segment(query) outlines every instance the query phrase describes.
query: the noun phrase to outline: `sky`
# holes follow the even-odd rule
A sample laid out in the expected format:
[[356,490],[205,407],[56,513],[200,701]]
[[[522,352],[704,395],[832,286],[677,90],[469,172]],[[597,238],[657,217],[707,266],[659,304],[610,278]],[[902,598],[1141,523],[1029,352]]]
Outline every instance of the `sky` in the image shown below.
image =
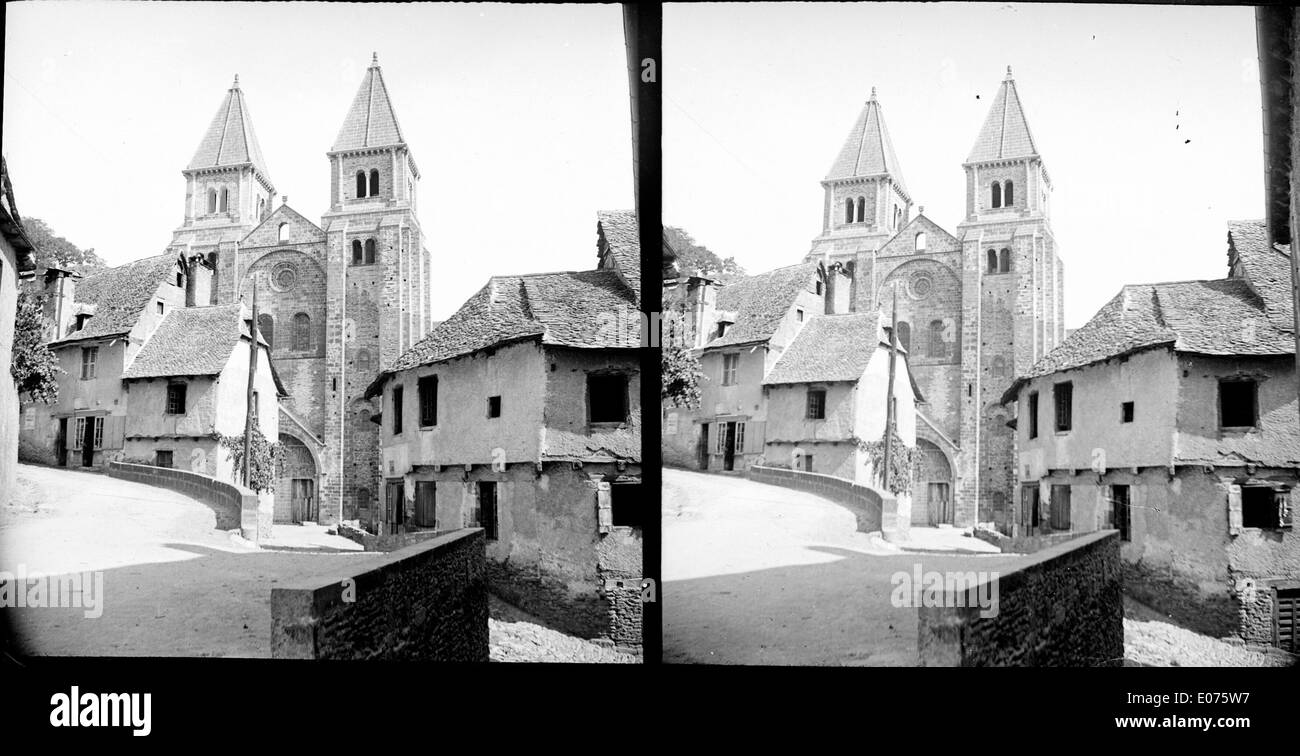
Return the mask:
[[951,233],[963,218],[965,198],[964,162],[1010,65],[1032,134],[1054,185],[1050,221],[1065,268],[1065,326],[1078,328],[1127,283],[1219,278],[1226,276],[1226,221],[1264,217],[1261,99],[1252,7],[965,4],[697,4],[664,8],[664,224],[683,227],[700,243],[756,273],[800,262],[821,230],[824,178],[874,85],[914,206]]
[[634,207],[630,107],[621,11],[618,5],[575,6],[274,3],[69,2],[6,4],[3,146],[20,213],[45,220],[56,232],[115,265],[162,252],[184,217],[185,184],[181,171],[191,159],[234,79],[238,78],[273,184],[293,208],[318,223],[329,206],[329,150],[375,52],[404,135],[421,173],[418,214],[433,262],[433,318],[444,319],[493,275],[595,268],[597,211]]

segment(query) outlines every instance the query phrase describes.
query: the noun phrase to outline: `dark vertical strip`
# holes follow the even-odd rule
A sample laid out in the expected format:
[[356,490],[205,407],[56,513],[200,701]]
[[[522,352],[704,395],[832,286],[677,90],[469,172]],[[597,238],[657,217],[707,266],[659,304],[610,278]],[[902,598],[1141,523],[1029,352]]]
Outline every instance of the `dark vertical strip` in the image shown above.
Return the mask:
[[643,518],[643,577],[653,581],[653,592],[643,591],[643,597],[655,599],[643,602],[643,650],[646,664],[660,664],[662,645],[660,562],[661,558],[661,501],[660,403],[661,367],[659,343],[659,314],[662,309],[662,276],[661,177],[661,88],[663,68],[661,55],[662,3],[656,2],[623,4],[623,12],[631,109],[635,192],[641,253],[642,307],[641,383],[642,429],[642,478],[646,504],[654,509]]

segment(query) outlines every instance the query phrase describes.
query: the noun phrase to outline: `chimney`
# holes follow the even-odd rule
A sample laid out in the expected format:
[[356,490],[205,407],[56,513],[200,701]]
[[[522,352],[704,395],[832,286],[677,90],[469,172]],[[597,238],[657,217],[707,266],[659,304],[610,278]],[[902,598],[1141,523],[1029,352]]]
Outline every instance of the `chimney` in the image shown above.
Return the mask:
[[211,304],[214,274],[213,267],[204,254],[187,252],[186,259],[186,294],[185,303],[186,307],[205,306]]
[[73,271],[51,267],[46,269],[44,276],[44,292],[46,296],[43,311],[49,330],[47,340],[61,339],[69,334],[74,324],[75,280],[81,277]]

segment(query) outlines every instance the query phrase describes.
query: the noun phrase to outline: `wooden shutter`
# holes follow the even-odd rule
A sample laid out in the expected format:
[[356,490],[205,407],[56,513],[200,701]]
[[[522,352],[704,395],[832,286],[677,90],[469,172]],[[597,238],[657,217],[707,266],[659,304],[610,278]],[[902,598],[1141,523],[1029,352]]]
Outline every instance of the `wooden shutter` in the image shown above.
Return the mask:
[[598,514],[598,533],[605,534],[611,532],[612,526],[612,505],[611,484],[606,481],[599,481],[597,485],[597,490],[596,494]]
[[124,445],[124,437],[125,415],[109,415],[105,420],[102,445],[102,449],[121,449]]
[[765,440],[765,421],[751,421],[746,423],[745,438],[745,447],[743,451],[746,453],[761,454],[764,452]]
[[1275,612],[1274,617],[1276,644],[1279,648],[1294,653],[1300,650],[1300,640],[1297,639],[1296,626],[1297,621],[1300,617],[1300,590],[1291,589],[1276,591]]
[[1242,511],[1242,495],[1240,486],[1234,484],[1228,486],[1227,502],[1228,508],[1229,535],[1235,535],[1239,534],[1243,526]]
[[1277,507],[1280,528],[1291,528],[1293,519],[1291,504],[1291,495],[1289,491],[1280,491],[1275,494],[1275,500]]

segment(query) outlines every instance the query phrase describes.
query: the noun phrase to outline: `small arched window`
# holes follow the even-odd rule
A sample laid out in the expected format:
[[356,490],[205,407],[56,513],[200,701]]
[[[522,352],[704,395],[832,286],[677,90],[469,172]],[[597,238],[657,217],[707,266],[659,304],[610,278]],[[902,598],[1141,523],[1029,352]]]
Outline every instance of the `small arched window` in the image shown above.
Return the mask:
[[902,212],[901,208],[895,205],[894,209],[893,220],[893,227],[896,228],[900,226],[902,217]]
[[1009,272],[1011,268],[1010,250],[1006,248],[1003,248],[1000,253],[999,268],[999,272],[1004,273]]
[[289,224],[286,222],[281,222],[278,227],[277,232],[277,241],[284,242],[288,240],[288,228]]
[[941,358],[946,356],[946,345],[944,339],[944,323],[940,320],[934,320],[930,322],[929,331],[929,335],[928,356]]
[[919,253],[926,251],[927,246],[926,234],[923,232],[918,232],[915,237],[915,251]]
[[865,198],[860,196],[857,200],[857,213],[856,218],[857,222],[862,223],[866,221],[865,212]]
[[987,252],[987,273],[996,273],[998,269],[998,257],[997,252],[993,249],[989,249]]
[[228,188],[222,188],[220,196],[220,203],[219,212],[228,212],[228,206],[229,192]]
[[991,208],[1000,208],[1002,205],[1002,197],[1001,186],[999,182],[993,182],[991,188]]
[[369,195],[373,197],[379,196],[380,192],[379,175],[379,171],[375,169],[370,170],[369,185]]
[[377,247],[375,239],[371,238],[366,240],[365,245],[365,264],[373,264],[376,262],[377,252]]
[[898,321],[898,344],[906,351],[910,351],[910,324],[905,321]]
[[215,189],[209,189],[208,194],[207,213],[212,214],[217,212],[217,193]]
[[311,347],[310,328],[310,319],[308,315],[304,313],[297,313],[293,319],[293,332],[292,347],[293,351],[310,351]]
[[368,350],[364,349],[360,349],[356,354],[355,363],[355,370],[360,374],[364,375],[369,373],[372,369],[372,363],[371,356]]
[[359,240],[353,240],[351,245],[352,249],[352,265],[359,265],[363,263],[363,251],[362,242]]
[[356,198],[363,198],[367,196],[366,190],[367,186],[366,177],[364,171],[358,171],[356,175]]
[[355,488],[355,503],[358,508],[364,509],[370,507],[370,494],[369,489],[362,487]]
[[267,343],[269,347],[273,347],[274,341],[274,324],[273,317],[269,314],[260,314],[258,320],[258,329],[261,336]]
[[991,370],[992,376],[999,377],[1004,375],[1006,371],[1006,360],[1001,356],[995,356],[992,362]]
[[1006,180],[1004,187],[1004,206],[1011,207],[1014,205],[1014,186],[1012,180]]
[[852,198],[846,198],[845,203],[845,224],[854,222],[854,202]]

